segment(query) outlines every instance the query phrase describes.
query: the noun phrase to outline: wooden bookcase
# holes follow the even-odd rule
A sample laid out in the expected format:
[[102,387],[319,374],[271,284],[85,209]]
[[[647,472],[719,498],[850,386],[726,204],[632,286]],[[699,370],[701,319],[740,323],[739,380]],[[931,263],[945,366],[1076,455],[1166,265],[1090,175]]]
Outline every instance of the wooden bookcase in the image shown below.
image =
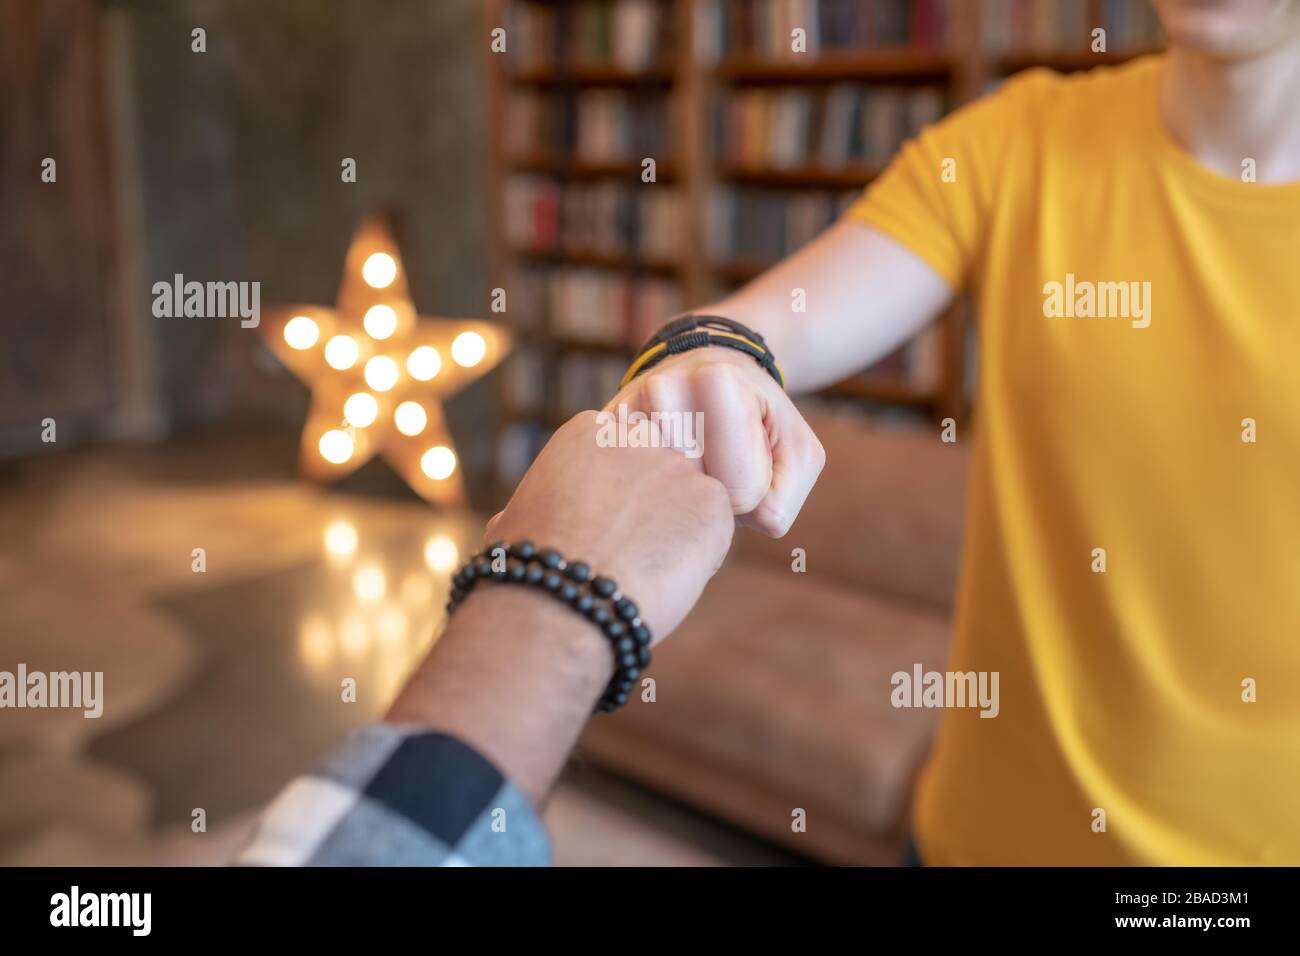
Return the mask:
[[[1091,27],[1115,16],[1114,0],[1060,0],[1084,28],[1076,44],[1045,43],[1040,35],[1031,41],[990,43],[990,17],[1043,14],[1038,0],[948,0],[947,41],[941,46],[839,48],[816,54],[775,58],[725,51],[701,52],[702,10],[715,0],[652,0],[673,23],[674,40],[668,60],[637,72],[568,61],[516,70],[507,55],[488,56],[490,195],[492,213],[491,266],[494,284],[505,288],[517,268],[585,267],[633,277],[664,276],[678,283],[683,308],[702,305],[759,274],[771,261],[711,256],[706,238],[708,202],[716,188],[759,187],[791,194],[862,190],[884,165],[859,163],[829,169],[813,164],[787,166],[727,162],[720,158],[714,142],[714,105],[732,91],[759,88],[825,87],[846,82],[897,88],[916,84],[939,89],[952,109],[977,97],[1005,75],[1039,64],[1065,72],[1125,60],[1153,49],[1149,43],[1096,54],[1089,49]],[[640,158],[595,162],[540,149],[512,153],[505,148],[506,97],[521,89],[580,95],[589,90],[622,90],[666,97],[671,106],[672,146],[668,155],[656,156],[657,183],[676,189],[685,212],[680,249],[668,257],[584,250],[574,253],[523,247],[508,240],[504,205],[509,181],[520,174],[544,174],[563,184],[611,181],[642,185]],[[938,374],[932,387],[920,388],[903,376],[865,372],[828,389],[824,396],[900,410],[935,420],[951,417],[963,422],[970,415],[967,350],[974,319],[964,301],[939,318]],[[550,315],[539,327],[520,333],[518,348],[530,351],[545,372],[540,407],[521,408],[503,384],[502,427],[531,422],[544,429],[569,417],[558,401],[559,365],[572,355],[608,356],[613,363],[629,361],[638,342],[590,342],[559,334]],[[487,0],[487,29],[505,25],[507,6],[521,4],[557,9],[579,7],[584,0]]]

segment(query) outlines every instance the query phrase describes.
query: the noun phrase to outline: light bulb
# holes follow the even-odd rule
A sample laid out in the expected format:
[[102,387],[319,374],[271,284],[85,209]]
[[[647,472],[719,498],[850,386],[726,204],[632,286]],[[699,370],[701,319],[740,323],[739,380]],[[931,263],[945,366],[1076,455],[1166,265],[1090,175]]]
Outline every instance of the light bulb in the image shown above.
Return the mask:
[[382,598],[386,590],[386,577],[382,569],[374,564],[369,564],[357,569],[353,576],[352,583],[354,593],[359,600],[369,602]]
[[348,335],[336,335],[327,342],[324,351],[326,362],[335,369],[340,371],[350,369],[357,361],[359,354],[358,344]]
[[316,322],[304,314],[291,318],[284,328],[283,335],[286,342],[291,348],[298,350],[304,350],[315,345],[319,339],[320,331]]
[[343,408],[344,416],[347,422],[357,427],[366,427],[373,423],[378,413],[378,404],[373,396],[365,392],[359,392],[350,396],[345,403]]
[[476,332],[468,331],[458,335],[452,343],[451,350],[453,359],[460,365],[467,368],[477,365],[483,358],[486,352],[486,343],[482,336]]
[[339,623],[338,642],[340,648],[346,656],[354,658],[362,657],[368,649],[370,642],[370,631],[368,623],[365,617],[359,613],[353,612],[346,615]]
[[391,646],[402,643],[407,637],[409,626],[409,620],[403,608],[395,604],[387,604],[378,611],[374,621],[375,633],[380,642]]
[[346,557],[355,553],[358,541],[357,531],[351,523],[346,521],[338,521],[330,525],[326,530],[324,540],[326,551],[336,557]]
[[444,535],[439,535],[430,538],[426,543],[424,550],[424,556],[427,566],[435,572],[444,572],[454,569],[459,559],[459,552],[454,540]]
[[419,607],[425,605],[432,601],[434,594],[433,579],[427,574],[417,571],[412,571],[407,574],[403,580],[401,587],[401,598],[408,606]]
[[428,381],[434,378],[440,370],[441,364],[441,358],[439,352],[431,346],[424,345],[418,347],[411,352],[406,363],[409,374],[418,381]]
[[366,363],[364,371],[365,381],[376,391],[384,392],[392,389],[396,383],[399,376],[399,371],[395,362],[387,356],[375,356]]
[[428,416],[423,406],[413,401],[405,401],[398,405],[394,413],[394,422],[399,432],[408,437],[420,434],[426,427]]
[[365,314],[363,320],[363,326],[368,335],[377,340],[383,340],[389,338],[396,330],[398,319],[396,311],[391,307],[385,304],[378,304],[371,307]]
[[331,662],[334,651],[334,639],[332,629],[328,620],[322,616],[317,615],[306,618],[300,623],[299,634],[299,654],[304,664],[311,670],[320,670]]
[[354,441],[345,431],[334,429],[325,432],[321,437],[318,445],[321,456],[327,461],[334,464],[341,464],[349,460],[354,452]]
[[397,265],[393,257],[385,253],[374,253],[365,260],[362,269],[362,275],[367,284],[374,288],[384,288],[390,285],[396,277]]
[[435,446],[424,453],[421,459],[421,468],[428,477],[434,480],[444,480],[452,474],[456,467],[456,456],[447,446]]

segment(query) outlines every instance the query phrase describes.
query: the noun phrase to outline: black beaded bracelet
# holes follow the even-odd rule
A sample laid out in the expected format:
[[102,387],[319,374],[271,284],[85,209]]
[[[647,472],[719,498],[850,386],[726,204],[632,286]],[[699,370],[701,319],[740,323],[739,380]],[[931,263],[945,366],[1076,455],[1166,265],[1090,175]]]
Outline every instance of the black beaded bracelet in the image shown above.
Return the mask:
[[537,549],[531,541],[513,543],[497,542],[468,560],[452,577],[452,587],[446,609],[449,616],[455,611],[480,579],[539,586],[598,626],[611,644],[615,666],[613,675],[595,708],[595,712],[610,712],[626,703],[636,682],[650,662],[651,632],[640,617],[636,604],[620,592],[613,579],[595,574],[585,562],[567,561],[553,548]]

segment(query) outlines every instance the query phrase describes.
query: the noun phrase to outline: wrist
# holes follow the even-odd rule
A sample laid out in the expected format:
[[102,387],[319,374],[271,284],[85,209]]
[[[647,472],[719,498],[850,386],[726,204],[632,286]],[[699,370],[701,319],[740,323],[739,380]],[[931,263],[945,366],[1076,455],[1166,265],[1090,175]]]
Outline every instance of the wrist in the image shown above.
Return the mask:
[[[488,696],[497,702],[519,698],[520,685],[543,689],[586,719],[614,670],[610,646],[597,627],[544,593],[489,582],[467,597],[423,663],[396,698],[386,717],[389,722],[418,724],[455,731],[485,701],[475,692],[479,684],[496,691]],[[475,690],[473,701],[461,699],[466,690]]]
[[692,312],[673,319],[651,336],[638,352],[620,384],[626,386],[637,377],[676,356],[705,349],[736,352],[749,358],[783,390],[784,377],[774,353],[760,334],[742,323],[726,316]]
[[541,590],[494,582],[486,582],[467,597],[447,626],[476,636],[501,635],[501,643],[514,647],[516,652],[529,657],[545,654],[578,677],[590,677],[596,688],[593,701],[613,670],[611,650],[608,641],[596,625]]

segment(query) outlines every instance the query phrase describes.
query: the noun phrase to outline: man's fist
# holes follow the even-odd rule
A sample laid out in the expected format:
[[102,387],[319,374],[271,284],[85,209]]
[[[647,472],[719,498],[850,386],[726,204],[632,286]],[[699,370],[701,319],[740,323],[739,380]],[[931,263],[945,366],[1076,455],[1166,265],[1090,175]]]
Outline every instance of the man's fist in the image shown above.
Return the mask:
[[748,355],[720,347],[706,347],[671,357],[634,379],[605,407],[612,411],[625,404],[629,412],[690,414],[701,412],[702,461],[705,472],[725,486],[732,511],[742,523],[772,537],[781,537],[790,529],[825,462],[824,449],[782,388]]
[[585,411],[556,431],[522,480],[504,510],[490,521],[485,540],[532,541],[539,547],[555,547],[570,560],[585,560],[596,573],[609,575],[638,606],[656,641],[667,635],[686,615],[729,550],[734,527],[728,496],[720,483],[704,475],[699,465],[675,451],[661,447],[612,447],[600,444],[597,412]]

